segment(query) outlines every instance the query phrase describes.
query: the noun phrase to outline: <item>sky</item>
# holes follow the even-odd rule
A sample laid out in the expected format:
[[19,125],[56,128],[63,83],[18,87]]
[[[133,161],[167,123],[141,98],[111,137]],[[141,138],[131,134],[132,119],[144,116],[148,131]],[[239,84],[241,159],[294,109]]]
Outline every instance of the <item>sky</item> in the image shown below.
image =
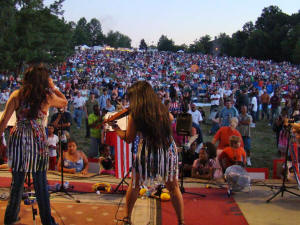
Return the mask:
[[[225,33],[229,35],[241,29],[245,23],[251,21],[255,23],[256,19],[261,15],[263,8],[273,5],[277,6],[285,13],[290,14],[297,13],[300,9],[300,0],[66,0],[63,4],[64,16],[67,21],[72,21],[77,22],[80,18],[85,17],[88,22],[93,18],[98,19],[102,26],[102,30],[106,35],[109,30],[117,31],[130,37],[132,41],[132,47],[138,47],[141,39],[144,39],[148,45],[152,44],[156,45],[161,35],[165,35],[174,41],[176,45],[186,44],[188,45],[192,43],[197,39],[207,34],[213,39],[221,33]],[[45,4],[53,2],[53,0],[44,0]]]

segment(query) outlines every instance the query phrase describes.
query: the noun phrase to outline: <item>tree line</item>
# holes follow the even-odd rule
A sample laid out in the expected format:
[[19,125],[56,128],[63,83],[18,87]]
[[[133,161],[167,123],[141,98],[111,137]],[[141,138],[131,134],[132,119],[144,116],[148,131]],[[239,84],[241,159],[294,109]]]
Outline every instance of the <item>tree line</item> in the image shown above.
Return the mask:
[[[43,0],[1,0],[0,15],[0,71],[14,72],[18,75],[26,63],[40,61],[52,64],[57,64],[62,62],[73,53],[75,46],[86,44],[90,46],[101,45],[108,45],[112,47],[131,47],[131,39],[127,36],[117,31],[110,31],[106,34],[103,33],[101,24],[99,20],[95,18],[91,19],[89,22],[83,17],[76,23],[72,21],[68,22],[64,19],[63,14],[62,5],[65,0],[55,0],[50,6],[45,6]],[[149,46],[150,48],[156,48],[160,51],[171,51],[176,52],[183,49],[186,52],[195,53],[212,54],[261,59],[265,60],[270,59],[277,61],[289,61],[296,64],[300,64],[300,12],[290,15],[285,14],[276,6],[270,6],[263,9],[262,14],[257,19],[255,23],[251,22],[247,22],[241,29],[230,36],[225,33],[219,35],[213,39],[208,35],[201,37],[188,46],[186,44],[176,45],[173,40],[164,35],[160,37],[156,46]],[[148,46],[142,38],[139,48],[147,50]]]
[[265,60],[273,60],[277,62],[284,61],[288,61],[296,64],[300,64],[300,10],[296,13],[289,15],[285,13],[277,6],[270,6],[263,9],[261,14],[254,23],[252,21],[248,22],[239,30],[230,36],[225,33],[220,34],[212,40],[212,38],[208,35],[201,37],[188,46],[184,44],[182,45],[175,45],[173,40],[164,35],[161,36],[157,45],[158,50],[165,51],[174,51],[182,50],[193,53],[214,54],[223,56],[244,57]]
[[18,75],[27,63],[44,62],[55,65],[61,63],[69,56],[73,54],[75,46],[85,44],[91,46],[105,44],[114,47],[131,47],[131,39],[127,36],[117,31],[109,31],[107,35],[103,34],[101,24],[97,19],[91,19],[88,23],[85,18],[82,18],[76,23],[72,21],[68,22],[64,19],[63,14],[62,5],[65,0],[57,0],[48,6],[45,6],[43,0],[0,0],[0,71],[5,73],[11,72]]

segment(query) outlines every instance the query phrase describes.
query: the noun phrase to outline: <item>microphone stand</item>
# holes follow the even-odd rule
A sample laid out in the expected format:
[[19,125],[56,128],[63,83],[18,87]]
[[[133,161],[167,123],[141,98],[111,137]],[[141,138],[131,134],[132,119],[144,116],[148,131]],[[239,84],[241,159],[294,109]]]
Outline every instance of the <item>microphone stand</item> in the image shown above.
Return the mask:
[[60,192],[63,193],[68,196],[75,201],[75,202],[80,203],[80,200],[76,199],[75,197],[70,194],[64,186],[64,173],[63,169],[64,165],[63,153],[62,144],[62,140],[61,142],[63,130],[62,127],[63,121],[62,119],[63,113],[58,110],[58,112],[61,118],[60,117],[59,124],[59,126],[60,124],[58,133],[59,141],[59,150],[60,156],[61,174],[61,182],[60,186],[58,190],[52,192],[51,195],[52,193],[56,193]]
[[129,185],[126,181],[126,179],[129,175],[132,170],[132,167],[130,167],[129,170],[124,177],[117,186],[115,190],[113,191],[116,193],[122,185],[122,193],[124,191],[123,188],[124,182],[128,187]]
[[300,197],[300,195],[288,190],[287,188],[288,188],[285,184],[287,180],[288,166],[287,167],[288,153],[290,144],[291,134],[291,127],[289,124],[287,128],[288,130],[288,137],[286,150],[285,155],[284,169],[284,173],[283,177],[282,184],[278,192],[277,192],[270,198],[266,201],[268,203],[279,194],[281,193],[281,197],[283,197],[285,191],[286,192],[287,192],[294,195],[298,197]]

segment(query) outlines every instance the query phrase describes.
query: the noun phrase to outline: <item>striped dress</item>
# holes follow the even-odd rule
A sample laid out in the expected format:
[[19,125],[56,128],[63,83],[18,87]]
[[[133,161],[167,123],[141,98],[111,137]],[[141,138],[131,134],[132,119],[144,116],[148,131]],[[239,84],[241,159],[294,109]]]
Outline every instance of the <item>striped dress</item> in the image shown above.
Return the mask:
[[[147,145],[141,134],[138,134],[134,142],[133,146],[133,151],[135,156],[133,162],[133,169],[132,173],[133,177],[133,186],[140,185],[151,186],[155,184],[162,184],[168,181],[173,181],[173,177],[178,178],[178,157],[177,148],[175,143],[173,140],[168,149],[154,149]],[[136,184],[136,175],[139,174],[139,182],[140,183]]]
[[48,148],[46,140],[47,140],[44,127],[43,122],[46,118],[47,114],[41,111],[38,113],[38,117],[35,119],[28,119],[27,116],[29,109],[25,103],[21,103],[19,108],[16,111],[17,120],[16,124],[11,131],[9,139],[8,148],[8,163],[14,172],[31,172],[44,171],[48,169],[48,163],[49,155]]

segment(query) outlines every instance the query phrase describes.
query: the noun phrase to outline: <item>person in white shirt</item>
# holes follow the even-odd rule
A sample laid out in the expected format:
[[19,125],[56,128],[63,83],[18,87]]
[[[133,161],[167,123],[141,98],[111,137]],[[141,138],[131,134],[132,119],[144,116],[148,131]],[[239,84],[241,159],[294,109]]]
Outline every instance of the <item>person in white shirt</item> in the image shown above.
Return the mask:
[[49,152],[49,170],[55,170],[56,168],[57,150],[59,140],[58,136],[54,134],[54,126],[51,124],[49,124],[47,128],[48,128],[48,134],[47,141]]
[[251,114],[253,122],[250,126],[253,127],[255,127],[256,118],[256,114],[258,109],[258,105],[257,98],[255,94],[255,92],[252,93],[251,104]]
[[225,91],[224,87],[221,86],[218,91],[218,92],[220,96],[220,98],[223,98],[224,96],[224,91]]
[[216,88],[215,90],[214,88],[213,93],[210,97],[211,102],[210,113],[215,110],[219,110],[218,109],[220,102],[220,97],[222,97],[218,94]]
[[224,97],[226,98],[230,96],[232,94],[232,90],[229,90],[231,89],[227,86],[225,90],[224,91]]
[[192,103],[191,106],[191,110],[188,111],[188,114],[189,112],[192,116],[192,119],[193,123],[194,123],[199,126],[201,121],[203,121],[202,115],[201,115],[200,111],[196,109],[196,105]]
[[85,98],[81,96],[81,93],[79,92],[77,92],[77,96],[75,96],[73,101],[74,109],[74,121],[76,122],[78,130],[79,128],[80,130],[82,118],[84,110],[85,104]]

